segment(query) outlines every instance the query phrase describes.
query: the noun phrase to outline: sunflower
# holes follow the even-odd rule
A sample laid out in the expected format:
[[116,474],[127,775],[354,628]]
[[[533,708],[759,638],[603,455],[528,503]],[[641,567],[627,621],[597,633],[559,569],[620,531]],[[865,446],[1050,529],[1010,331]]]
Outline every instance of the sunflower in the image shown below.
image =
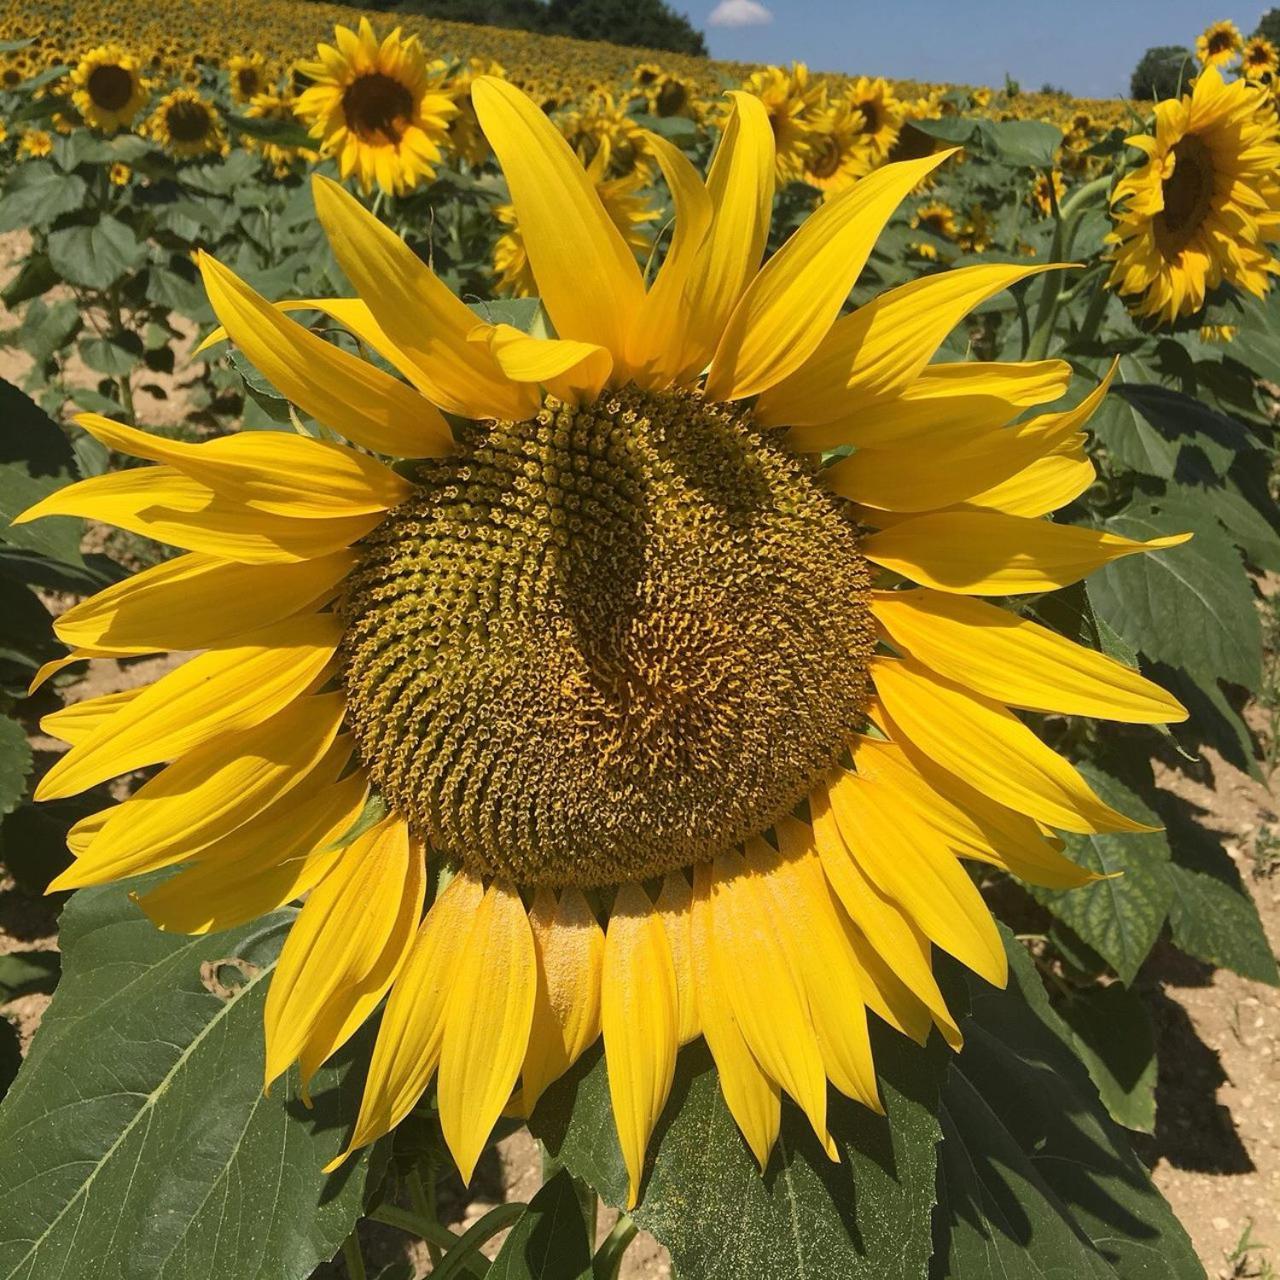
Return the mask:
[[830,199],[869,171],[873,164],[864,129],[865,122],[861,112],[846,100],[841,99],[817,116],[804,159],[802,181],[822,191],[825,199]]
[[108,44],[93,49],[81,59],[70,74],[73,104],[86,124],[109,133],[129,125],[146,105],[150,94],[141,76],[139,60],[116,44]]
[[132,175],[132,169],[128,164],[118,161],[112,163],[108,170],[108,177],[111,184],[117,186],[125,186],[130,182]]
[[269,81],[267,76],[265,59],[262,54],[255,51],[247,55],[239,54],[231,57],[228,64],[228,74],[230,90],[233,101],[240,104],[246,104],[259,95],[269,91]]
[[215,105],[196,90],[188,88],[179,88],[171,91],[161,99],[145,124],[144,129],[157,143],[175,156],[185,158],[224,153],[227,148],[226,135]]
[[1054,168],[1051,173],[1039,173],[1035,179],[1028,197],[1029,204],[1044,217],[1053,216],[1055,209],[1060,208],[1066,193],[1066,186],[1060,169]]
[[1196,55],[1203,69],[1220,68],[1232,62],[1242,51],[1243,39],[1236,25],[1230,19],[1212,23],[1198,38],[1196,45]]
[[1249,80],[1260,82],[1273,78],[1280,67],[1280,57],[1273,42],[1264,36],[1256,35],[1245,42],[1241,55],[1240,73]]
[[1201,341],[1210,344],[1225,344],[1233,342],[1238,332],[1238,326],[1227,324],[1202,324],[1199,328],[1198,335]]
[[[911,217],[909,226],[913,229],[924,229],[940,239],[955,240],[959,231],[956,212],[950,205],[940,201],[931,201],[920,206]],[[910,247],[915,254],[928,261],[938,261],[941,255],[937,245],[929,241],[913,242]]]
[[1141,168],[1118,183],[1112,196],[1115,225],[1108,239],[1116,246],[1109,285],[1130,298],[1134,312],[1168,321],[1201,310],[1208,291],[1225,282],[1259,297],[1266,292],[1271,276],[1280,270],[1271,246],[1280,238],[1280,131],[1264,90],[1241,79],[1227,84],[1214,67],[1199,75],[1188,96],[1155,105],[1155,133],[1127,139],[1148,158]]
[[808,67],[802,63],[793,63],[790,71],[778,66],[770,66],[754,72],[743,84],[743,90],[758,98],[765,106],[775,143],[775,172],[778,183],[801,180],[812,144],[815,122],[825,108],[826,94],[822,85],[810,82]]
[[646,179],[652,174],[652,167],[644,147],[643,130],[627,109],[627,104],[606,91],[595,91],[588,95],[581,105],[565,113],[560,120],[560,129],[584,166],[591,166],[600,161],[603,166],[602,171],[613,177],[626,177],[637,171]]
[[[404,382],[302,327],[207,255],[200,267],[225,335],[303,412],[352,443],[257,431],[194,444],[162,439],[90,414],[80,422],[105,445],[157,464],[73,483],[20,516],[86,515],[172,544],[185,552],[72,608],[55,625],[72,652],[37,677],[80,657],[200,651],[146,689],[82,702],[43,721],[72,745],[39,785],[42,799],[74,795],[122,772],[169,762],[128,799],[78,822],[57,891],[186,864],[138,900],[160,927],[197,933],[232,926],[306,894],[275,967],[265,1011],[268,1082],[299,1060],[304,1082],[387,997],[358,1117],[341,1160],[405,1118],[434,1079],[443,1135],[465,1180],[504,1109],[522,1114],[600,1036],[632,1204],[682,1043],[706,1038],[730,1110],[762,1168],[778,1136],[781,1094],[793,1097],[828,1150],[827,1083],[880,1112],[867,1011],[921,1043],[935,1024],[954,1047],[961,1036],[931,970],[934,946],[1002,985],[1006,952],[962,857],[1061,888],[1090,881],[1049,832],[1136,831],[1012,710],[1154,723],[1183,717],[1178,703],[1133,671],[983,597],[1002,599],[1061,588],[1116,558],[1168,546],[1043,520],[1093,479],[1080,434],[1107,382],[1071,410],[1025,415],[1067,391],[1066,363],[928,363],[948,332],[985,298],[1045,267],[982,264],[904,284],[842,318],[840,310],[894,208],[939,158],[882,168],[821,207],[761,269],[775,187],[773,130],[759,98],[739,92],[706,181],[664,138],[647,138],[676,203],[674,242],[650,287],[585,170],[538,106],[506,82],[481,77],[471,91],[479,120],[504,170],[554,338],[482,323],[418,257],[336,183],[315,178],[316,212],[357,298],[294,304],[325,311],[402,371]],[[822,450],[857,449],[823,469]]]
[[[253,96],[244,114],[249,118],[290,123],[297,123],[296,106],[297,99],[289,92],[266,91]],[[295,162],[300,160],[312,163],[318,159],[318,153],[311,149],[295,147],[246,137],[243,142],[247,149],[259,151],[278,177],[286,174]]]
[[53,148],[53,137],[48,131],[40,129],[29,129],[24,131],[20,139],[18,147],[19,153],[22,158],[39,158],[49,155]]
[[863,133],[870,160],[869,169],[889,156],[898,138],[904,116],[904,106],[894,94],[888,82],[881,78],[860,77],[845,88],[845,99],[864,117]]
[[367,18],[361,18],[358,34],[345,26],[335,25],[335,46],[320,44],[316,61],[300,65],[312,82],[297,101],[297,114],[311,125],[311,135],[319,140],[321,153],[337,155],[341,177],[357,176],[363,193],[369,193],[375,185],[388,194],[401,194],[434,177],[450,121],[457,109],[443,87],[444,63],[428,63],[417,36],[402,38],[398,27],[379,43]]
[[479,125],[471,100],[471,86],[477,76],[487,75],[503,79],[507,78],[505,71],[497,62],[473,56],[466,64],[457,70],[449,80],[448,91],[458,111],[449,121],[449,147],[453,154],[461,158],[474,168],[482,166],[491,154],[488,144]]
[[[633,255],[647,256],[653,245],[653,232],[648,225],[656,220],[658,212],[644,192],[648,182],[642,173],[634,172],[621,178],[604,178],[606,151],[601,149],[587,169],[598,199],[606,214]],[[538,289],[514,204],[504,204],[495,209],[496,218],[506,230],[499,236],[494,248],[495,289],[499,294],[518,297],[537,296]]]

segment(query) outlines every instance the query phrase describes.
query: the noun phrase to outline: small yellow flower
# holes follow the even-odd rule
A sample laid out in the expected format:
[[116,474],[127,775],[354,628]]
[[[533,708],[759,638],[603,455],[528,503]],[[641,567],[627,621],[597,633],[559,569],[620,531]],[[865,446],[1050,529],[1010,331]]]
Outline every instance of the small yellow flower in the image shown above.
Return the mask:
[[39,129],[32,129],[24,132],[19,142],[19,153],[24,158],[35,158],[47,156],[51,153],[53,146],[53,138],[49,132]]
[[132,170],[130,166],[122,162],[113,162],[108,171],[109,182],[117,186],[124,186],[128,184],[132,175]]
[[1223,67],[1234,61],[1243,49],[1243,39],[1236,25],[1231,20],[1223,20],[1212,24],[1197,38],[1196,53],[1202,68]]

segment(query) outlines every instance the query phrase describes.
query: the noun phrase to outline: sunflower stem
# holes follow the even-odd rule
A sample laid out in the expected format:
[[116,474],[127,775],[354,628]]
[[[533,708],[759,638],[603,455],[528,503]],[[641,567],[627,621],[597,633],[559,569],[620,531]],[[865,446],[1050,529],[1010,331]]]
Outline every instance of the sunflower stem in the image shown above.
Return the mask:
[[[406,1179],[409,1196],[413,1211],[426,1221],[438,1222],[435,1200],[436,1182],[434,1159],[429,1152],[425,1159],[428,1169],[428,1176],[425,1182],[417,1167],[410,1170]],[[429,1238],[424,1238],[433,1268],[439,1265],[441,1255],[440,1246]]]
[[358,1236],[358,1227],[353,1229],[343,1243],[342,1248],[342,1254],[349,1280],[367,1280],[367,1273]]
[[[394,1205],[381,1204],[367,1214],[371,1219],[396,1228],[425,1241],[432,1242],[446,1250],[456,1245],[460,1238],[457,1234],[437,1222],[424,1218],[417,1214]],[[468,1259],[467,1267],[473,1274],[482,1275],[487,1268],[483,1258]]]
[[593,1280],[616,1280],[625,1252],[638,1232],[638,1228],[633,1219],[627,1214],[623,1214],[619,1219],[594,1256],[592,1268]]

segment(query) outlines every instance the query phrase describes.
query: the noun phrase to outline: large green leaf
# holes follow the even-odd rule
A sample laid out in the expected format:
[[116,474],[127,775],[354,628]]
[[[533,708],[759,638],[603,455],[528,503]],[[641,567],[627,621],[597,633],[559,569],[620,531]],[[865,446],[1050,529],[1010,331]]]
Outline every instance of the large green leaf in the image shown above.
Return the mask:
[[[1160,934],[1174,893],[1168,876],[1169,846],[1162,832],[1142,834],[1103,833],[1088,835],[1065,835],[1070,859],[1106,877],[1086,886],[1069,890],[1031,889],[1032,894],[1110,964],[1125,983],[1130,983]],[[1104,800],[1128,816],[1158,827],[1159,819],[1135,793],[1120,780],[1094,766],[1082,765],[1081,772]]]
[[46,161],[33,161],[18,167],[6,184],[3,201],[0,205],[0,233],[47,226],[58,216],[82,208],[86,200],[87,186],[82,178],[61,172]]
[[1009,989],[1000,992],[949,967],[946,989],[954,1007],[964,1005],[966,988],[972,1014],[963,1024],[965,1048],[954,1060],[942,1092],[938,1206],[935,1218],[934,1280],[1204,1280],[1190,1240],[1121,1134],[1100,1106],[1096,1090],[1071,1047],[1071,1034],[1052,1010],[1027,953],[1006,933],[1011,970]]
[[1096,613],[1149,658],[1212,680],[1223,679],[1255,690],[1261,677],[1261,632],[1250,583],[1235,547],[1212,518],[1179,503],[1156,505],[1143,500],[1105,521],[1108,531],[1144,540],[1187,530],[1195,535],[1190,543],[1162,551],[1129,557],[1113,563],[1089,579],[1088,592]]
[[1076,991],[1058,1007],[1058,1013],[1070,1029],[1075,1049],[1084,1063],[1108,1113],[1119,1125],[1148,1134],[1154,1131],[1156,1114],[1155,1092],[1157,1069],[1154,1035],[1149,1012],[1140,995],[1115,983]]
[[75,226],[52,232],[48,238],[47,250],[50,262],[64,280],[72,284],[99,290],[106,290],[143,264],[146,257],[146,247],[126,224],[105,214],[93,226]]
[[7,815],[15,809],[25,792],[27,779],[32,765],[32,753],[23,726],[6,716],[0,720],[0,815]]
[[[723,1102],[713,1064],[702,1042],[682,1050],[672,1096],[653,1140],[642,1199],[633,1217],[669,1249],[679,1276],[753,1280],[792,1280],[796,1277],[891,1280],[922,1275],[928,1256],[928,1224],[934,1196],[937,1091],[946,1053],[936,1036],[924,1051],[877,1023],[872,1035],[888,1119],[831,1093],[830,1129],[840,1149],[840,1164],[832,1163],[820,1149],[801,1114],[785,1102],[781,1137],[762,1177]],[[613,1204],[621,1204],[627,1185],[611,1113],[604,1058],[596,1051],[545,1095],[529,1126],[559,1160]]]
[[302,1277],[335,1252],[361,1212],[372,1156],[364,1152],[329,1178],[320,1169],[340,1148],[356,1112],[362,1072],[351,1067],[359,1051],[346,1051],[313,1082],[314,1109],[302,1106],[293,1074],[263,1095],[262,1011],[265,992],[291,912],[282,911],[239,929],[197,939],[156,931],[119,885],[77,893],[61,918],[65,973],[21,1071],[0,1109],[0,1276],[5,1280],[40,1280],[56,1274],[132,1280],[289,1280]]

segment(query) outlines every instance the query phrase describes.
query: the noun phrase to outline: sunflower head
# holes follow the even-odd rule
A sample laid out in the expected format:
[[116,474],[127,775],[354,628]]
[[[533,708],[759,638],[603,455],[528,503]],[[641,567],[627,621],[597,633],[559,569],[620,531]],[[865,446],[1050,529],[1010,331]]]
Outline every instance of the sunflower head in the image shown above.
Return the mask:
[[893,92],[888,82],[881,78],[860,77],[846,87],[845,96],[849,104],[859,112],[863,120],[863,138],[876,164],[889,155],[898,139],[904,115],[903,105]]
[[1275,76],[1280,67],[1280,56],[1274,43],[1265,36],[1255,35],[1245,42],[1242,50],[1240,72],[1247,79],[1260,82],[1269,80]]
[[146,105],[150,94],[140,74],[140,65],[136,56],[126,52],[118,45],[102,45],[92,50],[81,59],[71,73],[70,79],[73,86],[72,101],[85,123],[104,132],[112,132],[129,125]]
[[1231,20],[1223,20],[1211,24],[1197,39],[1196,54],[1202,68],[1222,68],[1233,62],[1242,51],[1243,41],[1240,31]]
[[583,164],[597,172],[616,177],[626,177],[635,174],[647,179],[652,173],[652,164],[644,146],[643,131],[627,108],[626,103],[607,91],[599,90],[588,95],[581,104],[564,114],[559,121],[561,131]]
[[354,176],[366,194],[376,186],[389,194],[401,194],[434,177],[450,122],[458,110],[445,89],[445,64],[438,61],[429,64],[417,36],[403,37],[398,27],[379,42],[368,19],[362,18],[357,32],[340,25],[335,27],[335,45],[320,44],[317,59],[299,66],[309,83],[297,101],[297,115],[309,124],[322,154],[336,156],[343,179]]
[[867,142],[862,113],[846,99],[838,99],[816,117],[803,167],[803,180],[822,191],[828,200],[871,170],[875,162],[874,151]]
[[825,108],[827,93],[825,86],[811,80],[807,65],[794,62],[789,70],[780,66],[770,66],[752,73],[742,85],[743,91],[757,97],[765,106],[775,143],[775,167],[777,180],[784,183],[802,178],[817,120]]
[[228,145],[225,130],[214,103],[196,90],[188,88],[180,88],[171,91],[159,101],[146,123],[146,130],[155,141],[172,155],[183,158],[225,153]]
[[228,77],[230,90],[233,101],[240,104],[247,104],[255,97],[269,90],[269,83],[265,58],[261,53],[254,51],[248,54],[238,54],[231,57],[228,63]]
[[1280,270],[1273,247],[1280,238],[1280,126],[1263,90],[1241,79],[1227,84],[1212,66],[1198,77],[1187,96],[1155,106],[1155,133],[1127,140],[1147,157],[1140,168],[1117,184],[1113,196],[1113,266],[1109,281],[1138,314],[1168,321],[1200,311],[1210,291],[1225,283],[1260,297]]
[[1028,197],[1029,204],[1043,217],[1052,216],[1066,195],[1066,187],[1061,170],[1054,168],[1050,174],[1043,173],[1037,174]]
[[132,168],[127,164],[118,161],[111,164],[108,171],[109,181],[116,186],[126,186],[132,178]]
[[53,137],[48,131],[39,129],[29,129],[24,131],[19,142],[19,157],[26,159],[43,157],[51,154],[53,147]]
[[663,137],[645,137],[677,210],[671,248],[651,282],[608,208],[605,167],[589,172],[538,106],[505,81],[480,76],[471,89],[479,121],[502,167],[549,336],[482,322],[411,249],[336,182],[314,180],[315,209],[362,305],[316,302],[405,376],[357,358],[290,318],[205,254],[199,265],[227,336],[326,437],[256,431],[192,445],[88,414],[79,421],[107,446],[162,465],[136,474],[123,501],[115,475],[78,482],[23,514],[103,516],[189,551],[62,614],[56,628],[77,657],[179,650],[197,655],[127,702],[83,705],[43,721],[77,741],[40,783],[39,799],[76,795],[118,774],[168,762],[136,795],[72,828],[76,859],[55,890],[188,863],[140,900],[164,927],[200,932],[253,918],[304,895],[265,1002],[268,1082],[299,1060],[304,1081],[387,999],[350,1150],[374,1140],[406,1116],[435,1076],[442,1134],[467,1180],[499,1115],[528,1111],[600,1036],[633,1205],[682,1043],[705,1037],[732,1114],[763,1169],[779,1134],[782,1092],[795,1100],[829,1155],[828,1085],[882,1112],[867,1011],[922,1044],[935,1025],[954,1047],[961,1035],[931,969],[935,945],[996,984],[1007,978],[1001,937],[961,858],[980,859],[1057,889],[1090,881],[1046,833],[1141,829],[1102,801],[1014,710],[1149,722],[1179,718],[1178,704],[1132,670],[989,601],[1064,587],[1116,558],[1166,546],[1044,520],[1093,481],[1080,430],[1106,393],[1109,376],[1076,407],[1027,416],[1067,391],[1066,363],[930,363],[949,333],[986,299],[1046,267],[987,263],[909,283],[841,315],[890,213],[944,157],[883,166],[825,204],[764,264],[775,192],[774,133],[761,100],[737,94],[707,180]]

